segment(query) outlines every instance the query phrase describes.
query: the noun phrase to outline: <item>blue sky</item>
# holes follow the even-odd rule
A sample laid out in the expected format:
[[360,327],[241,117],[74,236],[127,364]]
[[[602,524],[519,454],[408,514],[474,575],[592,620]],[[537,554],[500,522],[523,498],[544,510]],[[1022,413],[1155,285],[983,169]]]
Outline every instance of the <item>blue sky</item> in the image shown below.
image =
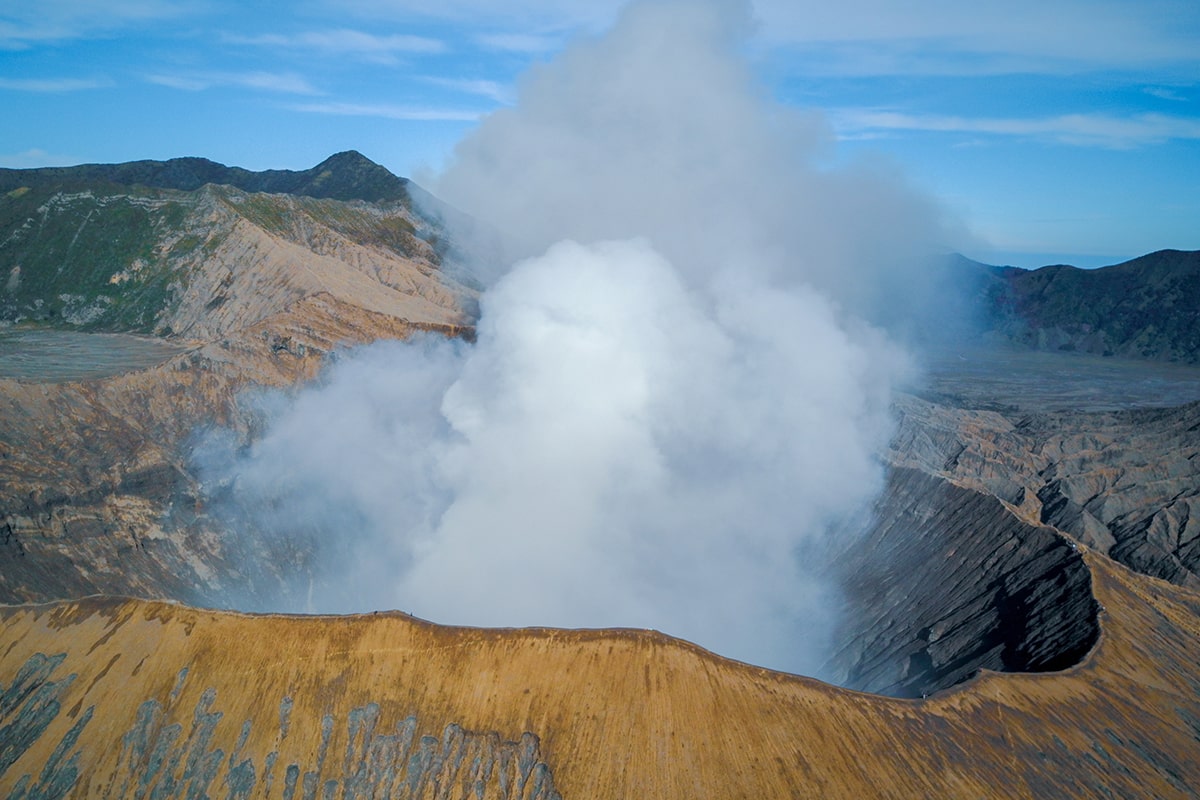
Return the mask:
[[[850,0],[762,0],[754,5],[759,27],[747,56],[766,90],[784,104],[824,113],[834,139],[830,160],[868,155],[894,160],[913,183],[937,196],[978,238],[971,257],[1028,267],[1061,261],[1086,266],[1111,263],[1161,248],[1200,249],[1200,4],[1193,0],[1009,0],[1001,2]],[[414,176],[445,163],[456,142],[484,115],[513,102],[518,78],[530,65],[553,58],[572,38],[602,32],[621,7],[616,1],[492,0],[307,0],[250,4],[225,0],[1,0],[0,13],[0,166],[26,167],[197,155],[250,169],[306,168],[339,150],[356,149],[399,174]]]

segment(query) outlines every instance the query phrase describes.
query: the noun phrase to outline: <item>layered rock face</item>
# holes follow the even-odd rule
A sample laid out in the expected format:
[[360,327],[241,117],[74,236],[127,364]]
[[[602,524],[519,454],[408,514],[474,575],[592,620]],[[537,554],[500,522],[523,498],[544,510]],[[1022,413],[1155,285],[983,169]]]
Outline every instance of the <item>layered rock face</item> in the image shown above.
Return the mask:
[[1174,408],[1085,414],[1072,412],[1017,413],[949,408],[912,397],[902,397],[897,404],[900,425],[889,454],[891,462],[939,475],[998,497],[1029,523],[1049,525],[1143,573],[1198,588],[1197,570],[1200,560],[1200,466],[1200,402]]
[[[379,203],[297,195],[249,193],[234,186],[205,184],[189,192],[171,187],[170,181],[193,182],[219,165],[169,162],[0,173],[0,188],[15,184],[0,200],[0,220],[9,226],[0,236],[0,267],[14,276],[0,300],[0,318],[67,329],[140,331],[165,336],[180,352],[155,366],[99,379],[52,381],[0,378],[0,600],[21,602],[105,592],[198,601],[245,581],[228,558],[228,532],[208,519],[186,458],[196,431],[217,424],[248,438],[257,422],[250,389],[285,389],[316,376],[328,356],[341,347],[428,331],[451,336],[468,332],[475,292],[442,272],[436,232],[406,201],[407,186],[391,175],[391,198]],[[314,172],[265,175],[236,171],[232,177],[251,188],[286,183],[312,193],[352,194],[363,173],[370,179],[359,191],[383,192],[379,168],[359,156],[331,160]],[[143,179],[160,189],[128,184]]]
[[841,648],[833,660],[839,685],[895,696],[920,697],[962,682],[980,670],[1038,672],[1064,669],[1078,662],[1093,645],[1099,632],[1089,573],[1075,546],[1051,528],[1030,525],[1014,516],[996,498],[912,469],[894,468],[889,475],[887,488],[874,509],[868,530],[837,562],[848,606],[844,624],[836,639]]
[[918,696],[966,679],[978,668],[1023,672],[1061,669],[1079,659],[1095,639],[1097,628],[1088,577],[1077,554],[1080,545],[1088,546],[1142,573],[1194,588],[1198,530],[1193,513],[1200,487],[1200,402],[1174,408],[1090,413],[1009,408],[1001,411],[957,407],[902,394],[896,401],[898,428],[887,454],[893,470],[862,541],[844,557],[844,584],[850,609],[834,663],[844,685],[900,696]]

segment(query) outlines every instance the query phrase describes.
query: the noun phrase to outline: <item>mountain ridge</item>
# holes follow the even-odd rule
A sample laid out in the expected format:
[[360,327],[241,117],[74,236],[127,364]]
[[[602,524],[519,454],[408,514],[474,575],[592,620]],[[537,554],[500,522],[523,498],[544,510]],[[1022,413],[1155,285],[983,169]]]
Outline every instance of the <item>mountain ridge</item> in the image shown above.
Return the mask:
[[[13,171],[0,177],[20,186],[0,194],[0,321],[87,330],[175,335],[184,330],[176,314],[201,285],[218,316],[228,313],[217,309],[231,294],[208,285],[210,277],[220,280],[242,271],[229,269],[230,242],[250,232],[237,227],[240,218],[281,246],[302,248],[293,254],[299,264],[310,256],[348,258],[349,273],[386,271],[416,295],[432,275],[451,287],[459,283],[440,274],[446,243],[444,229],[415,210],[403,180],[352,151],[331,157],[312,169],[296,173],[227,173],[230,183],[214,183],[190,168],[202,159],[34,171]],[[112,183],[111,177],[132,180],[149,173],[160,186]],[[392,265],[402,260],[413,268],[413,279],[402,278]],[[256,188],[294,188],[300,193],[251,191]],[[359,198],[372,195],[402,198],[377,203]],[[291,269],[293,283],[303,275]],[[346,201],[330,195],[355,196]]]
[[0,679],[11,690],[0,719],[22,732],[0,772],[0,789],[40,796],[197,796],[218,791],[234,796],[331,796],[509,798],[556,800],[560,797],[911,797],[1192,796],[1200,771],[1193,752],[1200,723],[1199,594],[1180,587],[1155,584],[1085,551],[1104,612],[1100,639],[1080,664],[1053,674],[1022,676],[985,672],[953,689],[912,701],[880,697],[734,662],[657,632],[451,628],[425,623],[396,612],[342,617],[289,617],[234,614],[159,602],[93,598],[40,606],[0,607],[0,631],[10,644],[0,656]]
[[[0,193],[0,320],[18,334],[27,329],[148,334],[169,340],[185,351],[156,365],[96,379],[56,381],[0,377],[0,546],[6,565],[0,572],[0,592],[28,598],[47,588],[54,595],[125,585],[130,591],[181,598],[229,568],[222,551],[237,545],[197,518],[197,478],[186,470],[186,450],[197,428],[217,423],[244,432],[253,427],[255,410],[246,390],[291,387],[313,378],[338,348],[429,332],[451,336],[466,333],[475,292],[441,270],[440,229],[415,213],[409,200],[382,202],[251,191],[208,181],[195,190],[124,185],[101,179],[68,185],[83,173],[67,169],[31,180],[28,172],[4,174],[22,185]],[[371,164],[353,153],[286,179],[310,187],[325,172],[352,177]]]
[[163,161],[143,160],[113,164],[86,164],[74,166],[25,169],[0,169],[0,192],[8,192],[26,186],[37,188],[56,187],[67,189],[81,185],[100,183],[113,187],[138,187],[194,191],[207,184],[228,185],[243,191],[294,195],[341,200],[360,200],[368,202],[404,202],[409,200],[409,180],[397,176],[353,149],[332,155],[315,166],[305,170],[273,170],[253,171],[194,156],[174,158]]
[[1107,267],[1084,269],[1067,265],[1051,265],[1032,270],[985,265],[960,257],[959,266],[967,265],[971,308],[983,332],[994,339],[1026,348],[1186,363],[1200,363],[1200,252],[1163,249]]

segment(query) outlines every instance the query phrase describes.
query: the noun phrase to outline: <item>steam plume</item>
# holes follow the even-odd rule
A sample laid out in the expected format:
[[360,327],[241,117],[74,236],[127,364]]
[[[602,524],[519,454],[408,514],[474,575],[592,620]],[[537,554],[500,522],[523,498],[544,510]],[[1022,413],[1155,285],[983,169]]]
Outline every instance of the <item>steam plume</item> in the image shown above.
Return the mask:
[[604,37],[578,43],[524,78],[516,107],[494,114],[460,145],[434,193],[500,229],[509,243],[512,266],[489,274],[475,345],[427,339],[415,344],[382,343],[348,353],[315,385],[270,415],[271,424],[245,455],[207,469],[213,485],[225,483],[256,526],[286,541],[303,531],[321,544],[311,608],[337,611],[397,607],[438,622],[484,625],[625,626],[658,628],[733,657],[793,671],[815,671],[835,605],[819,570],[831,526],[867,505],[881,485],[877,453],[890,434],[889,396],[907,361],[878,326],[932,243],[945,237],[933,206],[883,169],[819,167],[830,145],[823,121],[776,106],[757,87],[743,57],[752,21],[744,3],[652,1],[632,4]]

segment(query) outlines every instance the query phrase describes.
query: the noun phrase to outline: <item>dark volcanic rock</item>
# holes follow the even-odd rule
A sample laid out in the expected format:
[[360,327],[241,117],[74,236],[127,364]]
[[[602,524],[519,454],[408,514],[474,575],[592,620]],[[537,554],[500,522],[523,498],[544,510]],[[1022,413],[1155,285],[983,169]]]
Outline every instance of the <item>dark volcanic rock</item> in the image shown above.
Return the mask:
[[1200,251],[1161,250],[1111,267],[1088,270],[1063,265],[1049,266],[1032,271],[1009,267],[973,266],[979,271],[976,299],[984,326],[1010,341],[1039,349],[1089,352],[1094,354],[1200,363]]
[[899,429],[892,442],[889,459],[895,465],[917,468],[990,493],[1011,504],[1027,521],[1049,524],[1138,571],[1186,586],[1200,586],[1200,402],[1174,408],[1094,413],[1062,412],[1028,414],[951,408],[908,396],[897,399]]
[[905,697],[918,697],[963,681],[981,669],[1033,672],[1063,669],[1076,663],[1095,643],[1099,631],[1089,573],[1074,546],[1050,528],[1025,524],[995,498],[914,470],[894,468],[875,510],[873,523],[840,568],[849,610],[838,641],[846,643],[834,659],[838,681],[852,688]]
[[126,474],[116,485],[99,485],[83,493],[0,502],[0,603],[36,602],[55,597],[78,597],[100,594],[174,598],[194,603],[205,598],[200,591],[212,566],[202,560],[201,529],[183,530],[172,519],[179,516],[176,506],[186,506],[190,479],[173,465],[159,464]]

